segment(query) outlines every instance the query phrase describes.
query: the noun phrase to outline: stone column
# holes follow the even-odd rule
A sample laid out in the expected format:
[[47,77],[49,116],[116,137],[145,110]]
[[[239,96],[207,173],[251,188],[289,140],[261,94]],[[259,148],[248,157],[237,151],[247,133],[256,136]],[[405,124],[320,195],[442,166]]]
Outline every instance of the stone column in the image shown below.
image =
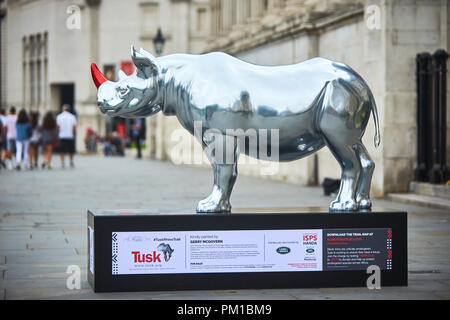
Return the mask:
[[250,16],[250,2],[247,0],[243,0],[245,1],[237,1],[236,6],[236,24],[242,24],[246,22],[248,17]]
[[[432,0],[424,2],[411,0],[382,2],[373,0],[368,0],[365,5],[379,5],[380,21],[380,27],[369,29],[365,23],[363,24],[366,39],[364,43],[364,70],[363,77],[370,74],[366,79],[374,95],[378,111],[381,135],[381,146],[377,149],[373,149],[373,143],[365,143],[376,165],[372,185],[373,194],[380,196],[393,192],[408,192],[409,182],[415,178],[413,174],[416,158],[417,135],[416,116],[416,78],[414,74],[416,53],[421,52],[433,52],[441,47],[441,32],[440,23],[429,24],[426,28],[422,23],[416,13],[421,12],[433,21],[439,21],[442,13],[442,2],[438,0]],[[371,142],[373,138],[373,122],[371,118],[364,138]]]
[[[84,152],[85,148],[84,141],[84,134],[87,127],[95,128],[102,136],[105,132],[105,127],[106,117],[101,115],[97,107],[97,90],[93,84],[90,72],[86,72],[85,77],[85,81],[89,82],[87,99],[81,102],[75,94],[74,108],[75,106],[77,113],[76,148],[77,152]],[[101,0],[85,0],[87,15],[88,34],[89,38],[88,42],[89,48],[89,61],[92,62],[100,63],[99,58],[99,15]],[[54,92],[49,95],[49,99],[55,101]],[[102,67],[99,63],[98,68],[102,71]],[[58,104],[52,103],[53,106]]]
[[[102,0],[85,0],[89,8],[89,39],[90,57],[90,61],[98,61],[99,53],[99,7]],[[96,101],[97,89],[93,86],[89,86],[89,101]],[[88,81],[92,81],[90,78],[90,74],[87,74],[87,77],[89,77]],[[98,67],[101,69],[101,66]]]
[[43,40],[43,55],[42,64],[43,72],[42,76],[43,82],[42,81],[43,93],[42,99],[43,103],[43,113],[44,113],[51,108],[50,107],[48,96],[49,87],[48,80],[48,33],[44,31]]
[[29,73],[29,67],[30,51],[29,53],[30,47],[30,42],[28,37],[24,37],[22,42],[23,48],[23,58],[22,62],[23,78],[23,84],[22,88],[23,90],[22,107],[24,107],[29,104],[29,85],[30,83],[29,78],[30,80]]
[[7,53],[6,48],[6,27],[7,23],[6,18],[7,12],[6,8],[0,8],[0,107],[6,107],[6,103],[7,99],[6,94],[7,94],[6,79],[6,71],[7,73],[6,66],[7,66],[6,61],[6,57]]
[[278,8],[282,6],[283,5],[283,1],[281,0],[268,0],[268,7],[269,9]]
[[230,30],[232,25],[232,0],[221,0],[221,34],[223,34]]
[[250,15],[252,20],[256,20],[257,18],[263,14],[264,10],[264,5],[263,1],[265,0],[250,0]]
[[220,22],[220,1],[218,0],[211,0],[211,35],[210,35],[212,39],[216,38],[219,34]]

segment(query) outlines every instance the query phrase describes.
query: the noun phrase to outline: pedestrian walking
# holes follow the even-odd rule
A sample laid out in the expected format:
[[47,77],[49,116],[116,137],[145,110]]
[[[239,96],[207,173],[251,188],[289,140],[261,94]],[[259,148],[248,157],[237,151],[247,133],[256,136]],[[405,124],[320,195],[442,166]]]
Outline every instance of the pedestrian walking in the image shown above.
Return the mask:
[[6,119],[5,110],[4,108],[0,108],[0,121],[4,127],[5,119]]
[[5,118],[4,125],[4,133],[6,137],[6,154],[5,156],[8,169],[12,169],[15,165],[16,141],[16,133],[17,135],[16,126],[17,117],[16,114],[16,110],[14,106],[11,106],[8,114]]
[[44,161],[41,165],[43,169],[46,167],[51,170],[51,163],[53,148],[58,146],[57,132],[56,125],[56,120],[51,111],[48,111],[43,118],[41,134],[43,150],[43,155]]
[[4,115],[4,109],[0,109],[0,169],[5,168],[6,168],[6,165],[4,161],[5,157],[6,139],[5,133],[4,130],[4,122],[6,117]]
[[16,126],[16,169],[19,170],[22,168],[28,168],[28,155],[29,143],[31,135],[31,128],[28,115],[25,109],[21,109],[17,117]]
[[65,166],[65,154],[69,154],[70,165],[73,169],[74,163],[73,159],[75,150],[75,141],[74,141],[76,129],[76,118],[73,114],[69,112],[70,107],[67,103],[62,106],[62,112],[58,115],[56,120],[59,140],[60,144],[60,151],[61,165],[63,169]]
[[142,124],[142,119],[140,118],[135,118],[132,127],[132,138],[136,145],[137,151],[137,159],[141,159],[142,157],[141,146],[140,142],[142,138],[143,127]]
[[29,159],[30,169],[38,168],[39,148],[39,147],[41,143],[41,127],[39,124],[39,113],[37,112],[31,112],[30,117],[31,136],[30,140],[29,151]]

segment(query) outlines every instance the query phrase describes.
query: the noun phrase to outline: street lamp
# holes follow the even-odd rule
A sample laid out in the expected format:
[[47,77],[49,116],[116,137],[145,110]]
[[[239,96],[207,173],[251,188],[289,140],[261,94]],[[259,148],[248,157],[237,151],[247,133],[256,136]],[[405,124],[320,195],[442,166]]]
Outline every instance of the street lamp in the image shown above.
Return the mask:
[[163,51],[164,44],[166,40],[162,33],[161,28],[159,28],[158,27],[157,34],[153,40],[154,45],[156,54],[159,56]]

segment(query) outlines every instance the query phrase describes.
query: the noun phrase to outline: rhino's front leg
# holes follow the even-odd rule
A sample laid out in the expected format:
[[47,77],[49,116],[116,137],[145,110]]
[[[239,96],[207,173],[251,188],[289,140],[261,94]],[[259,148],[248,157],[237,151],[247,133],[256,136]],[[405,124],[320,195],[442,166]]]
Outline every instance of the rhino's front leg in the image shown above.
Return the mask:
[[214,184],[211,194],[205,199],[199,202],[197,208],[197,212],[202,213],[213,213],[228,212],[232,209],[229,201],[232,190],[237,177],[237,163],[239,152],[237,146],[237,142],[235,137],[226,136],[217,134],[215,135],[203,137],[203,149],[210,161],[214,172]]

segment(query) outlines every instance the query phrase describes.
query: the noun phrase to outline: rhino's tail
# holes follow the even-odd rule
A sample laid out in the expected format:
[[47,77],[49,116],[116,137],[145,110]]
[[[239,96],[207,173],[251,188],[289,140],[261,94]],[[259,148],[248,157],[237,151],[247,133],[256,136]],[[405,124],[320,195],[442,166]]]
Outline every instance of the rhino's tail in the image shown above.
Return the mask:
[[379,148],[378,147],[380,144],[381,138],[379,126],[379,122],[377,109],[376,105],[375,100],[372,93],[371,93],[369,89],[369,99],[371,107],[372,114],[374,119],[375,130],[374,143],[375,148]]

